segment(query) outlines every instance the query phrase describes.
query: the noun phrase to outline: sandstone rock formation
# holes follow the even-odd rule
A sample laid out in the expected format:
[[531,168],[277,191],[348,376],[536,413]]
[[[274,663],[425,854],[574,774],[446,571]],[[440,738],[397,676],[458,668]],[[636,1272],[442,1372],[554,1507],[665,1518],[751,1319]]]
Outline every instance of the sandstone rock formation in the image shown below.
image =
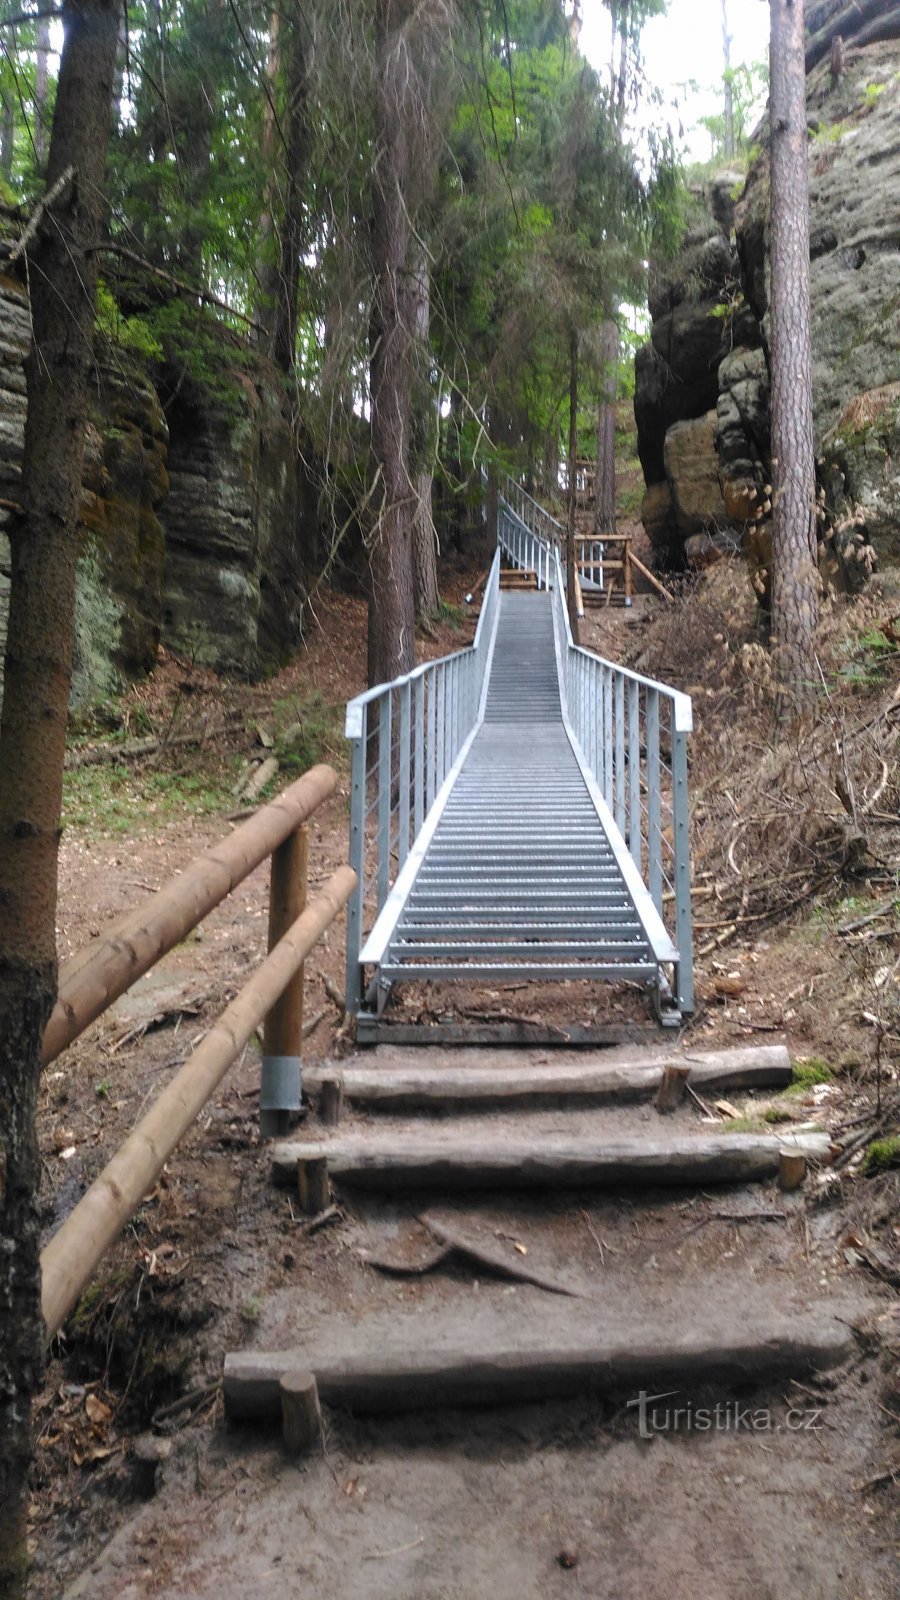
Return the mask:
[[[297,458],[276,375],[264,359],[242,350],[242,361],[230,363],[227,339],[223,337],[222,378],[212,393],[180,372],[149,372],[147,362],[98,334],[96,380],[90,407],[81,513],[82,545],[78,568],[72,694],[73,707],[96,703],[152,668],[160,640],[186,657],[241,676],[254,678],[281,663],[300,641],[302,620],[302,557]],[[7,530],[18,499],[26,408],[24,361],[31,341],[27,291],[20,279],[0,276],[0,693],[8,607],[9,553]],[[167,416],[159,395],[168,397]]]
[[[877,0],[821,0],[807,9],[814,406],[819,473],[835,535],[830,570],[840,583],[856,589],[876,564],[900,564],[900,445],[898,391],[900,375],[900,7]],[[765,148],[752,167],[733,215],[733,234],[721,219],[717,245],[710,234],[703,242],[704,259],[718,264],[718,275],[691,278],[682,257],[670,274],[681,315],[679,341],[671,339],[671,291],[664,285],[655,290],[651,344],[638,355],[635,407],[646,480],[645,518],[651,538],[669,565],[684,561],[684,540],[695,532],[678,512],[687,484],[692,494],[692,520],[708,529],[730,527],[757,554],[765,548],[770,475],[767,346],[768,163]],[[711,292],[718,293],[721,339],[714,394],[706,375],[713,343],[709,327]],[[711,482],[705,420],[711,406],[716,412],[717,483]],[[672,449],[668,434],[690,419],[696,424],[697,459],[690,461],[683,430]],[[843,71],[835,81],[830,69],[830,42],[835,30],[843,33]],[[704,198],[707,217],[722,219],[721,184]],[[658,370],[661,343],[670,351],[663,384]],[[689,262],[696,250],[696,225],[686,251]],[[697,499],[705,481],[709,497]]]

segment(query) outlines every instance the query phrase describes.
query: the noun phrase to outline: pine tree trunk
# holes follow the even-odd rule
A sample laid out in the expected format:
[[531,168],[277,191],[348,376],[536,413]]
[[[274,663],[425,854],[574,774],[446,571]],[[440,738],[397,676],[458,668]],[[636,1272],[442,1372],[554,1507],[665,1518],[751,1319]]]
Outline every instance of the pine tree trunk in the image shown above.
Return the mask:
[[409,136],[404,117],[405,54],[398,39],[412,0],[376,0],[376,69],[373,178],[372,259],[374,284],[370,362],[371,448],[380,483],[376,496],[378,516],[369,541],[370,592],[368,622],[368,671],[370,684],[387,681],[410,670],[415,662],[415,612],[412,549],[414,497],[409,468],[410,429],[411,339],[406,313],[408,302],[405,283],[410,237],[407,197],[409,189]]
[[309,158],[308,86],[309,64],[305,25],[299,16],[293,20],[284,54],[287,79],[283,125],[286,143],[284,185],[284,202],[278,231],[277,274],[271,324],[271,350],[273,359],[283,372],[293,372],[296,356],[300,271],[306,236],[303,196]]
[[43,1029],[56,993],[55,918],[62,779],[71,666],[77,536],[100,234],[120,0],[66,0],[63,10],[65,33],[47,175],[48,191],[72,165],[76,174],[64,188],[29,249],[33,343],[25,368],[28,403],[22,471],[22,513],[12,530],[10,611],[0,738],[0,1594],[11,1600],[25,1595],[27,1468],[31,1446],[31,1404],[42,1375],[44,1342],[38,1259],[38,1157],[35,1118]]
[[725,147],[726,158],[733,159],[736,153],[735,140],[734,102],[733,85],[731,75],[731,38],[728,14],[728,0],[722,0],[723,60],[724,66],[723,77],[724,99]]
[[819,606],[815,493],[810,300],[808,170],[804,46],[803,0],[770,0],[771,27],[770,104],[771,144],[771,333],[770,338],[773,492],[773,645],[780,675],[796,700],[808,698],[815,680],[815,643]]
[[433,475],[431,465],[434,452],[434,406],[430,377],[429,329],[430,325],[430,267],[426,251],[418,239],[412,239],[409,271],[410,325],[414,341],[416,380],[414,392],[416,409],[419,465],[412,475],[415,501],[413,527],[413,556],[416,618],[431,619],[438,615],[440,604],[437,568],[437,537],[432,512]]
[[567,606],[573,641],[577,644],[579,640],[579,620],[577,610],[576,570],[576,545],[575,541],[577,488],[577,420],[578,398],[578,333],[573,330],[570,335],[569,427],[567,469],[567,527],[566,532]]
[[615,322],[609,319],[604,322],[602,330],[602,348],[604,368],[602,380],[603,392],[598,414],[597,449],[594,515],[594,531],[600,537],[614,534],[616,529],[615,409],[616,391],[616,368],[618,352],[618,331]]
[[36,23],[35,112],[33,136],[36,160],[39,168],[44,168],[49,147],[49,126],[48,107],[49,85],[49,58],[51,50],[50,20],[42,17]]
[[15,120],[15,106],[12,92],[6,89],[0,98],[0,174],[8,183],[12,177],[14,152]]

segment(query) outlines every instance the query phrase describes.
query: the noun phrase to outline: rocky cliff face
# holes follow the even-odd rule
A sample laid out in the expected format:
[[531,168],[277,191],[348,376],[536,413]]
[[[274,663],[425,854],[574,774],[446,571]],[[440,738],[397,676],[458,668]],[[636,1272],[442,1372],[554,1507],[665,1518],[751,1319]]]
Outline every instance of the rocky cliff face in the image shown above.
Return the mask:
[[[81,513],[81,550],[78,569],[72,692],[73,706],[91,703],[118,689],[126,679],[150,669],[158,642],[164,542],[157,511],[167,489],[165,459],[168,431],[156,393],[140,366],[124,352],[99,342],[95,386],[91,395]],[[0,673],[5,646],[9,567],[8,529],[19,499],[26,410],[24,363],[30,343],[30,322],[26,289],[16,279],[0,277]]]
[[162,513],[166,544],[162,636],[166,646],[194,660],[240,676],[255,677],[281,663],[299,642],[302,622],[302,557],[296,462],[290,426],[282,412],[275,373],[243,371],[225,402],[193,384],[183,384],[170,404],[169,491]]
[[[820,479],[834,531],[828,558],[833,578],[853,589],[875,565],[900,566],[900,19],[897,5],[822,0],[808,8],[808,85],[815,426]],[[703,197],[708,237],[688,240],[688,251],[654,297],[652,343],[639,357],[635,407],[648,491],[644,512],[652,538],[669,563],[682,564],[686,539],[698,528],[727,530],[764,565],[766,556],[769,468],[767,341],[768,164],[765,150],[753,167],[730,217],[721,200],[727,176]],[[681,296],[678,339],[673,341],[668,284]],[[842,30],[841,68],[836,79],[831,71],[831,39]],[[676,429],[692,422],[696,448]],[[696,268],[705,260],[717,266],[705,276]],[[683,515],[686,492],[691,496],[691,517]]]
[[[189,658],[244,677],[255,677],[279,664],[299,644],[302,620],[300,523],[297,460],[290,428],[281,408],[278,379],[265,360],[244,352],[232,371],[227,356],[213,392],[170,372],[150,374],[141,359],[98,337],[97,381],[91,398],[82,502],[72,693],[74,708],[96,703],[152,668],[160,641]],[[26,405],[23,365],[30,339],[27,291],[18,279],[0,277],[0,693],[5,646],[9,580],[8,528],[19,494]],[[166,414],[159,395],[171,395]]]

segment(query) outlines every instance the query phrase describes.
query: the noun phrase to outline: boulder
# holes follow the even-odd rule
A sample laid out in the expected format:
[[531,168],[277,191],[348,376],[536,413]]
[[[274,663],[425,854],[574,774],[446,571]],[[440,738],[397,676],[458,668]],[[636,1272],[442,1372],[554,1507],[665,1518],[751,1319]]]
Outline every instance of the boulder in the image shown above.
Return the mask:
[[683,536],[694,534],[725,523],[726,514],[720,488],[718,462],[715,445],[716,412],[711,410],[705,416],[674,424],[666,434],[664,449],[666,477],[670,486],[678,531]]
[[741,523],[754,519],[766,497],[767,468],[765,464],[769,446],[769,380],[765,354],[761,348],[751,349],[740,348],[731,352],[719,366],[719,393],[716,412],[715,442],[725,514],[732,522]]
[[651,484],[646,488],[641,507],[641,520],[654,549],[663,553],[669,551],[676,539],[677,525],[670,484],[665,480],[658,483]]
[[724,320],[718,313],[719,301],[708,298],[695,302],[685,301],[664,314],[653,323],[651,343],[637,351],[634,409],[637,426],[639,456],[647,483],[658,482],[665,476],[664,446],[668,431],[675,423],[704,414],[716,405],[718,394],[718,369],[723,353],[722,345]]

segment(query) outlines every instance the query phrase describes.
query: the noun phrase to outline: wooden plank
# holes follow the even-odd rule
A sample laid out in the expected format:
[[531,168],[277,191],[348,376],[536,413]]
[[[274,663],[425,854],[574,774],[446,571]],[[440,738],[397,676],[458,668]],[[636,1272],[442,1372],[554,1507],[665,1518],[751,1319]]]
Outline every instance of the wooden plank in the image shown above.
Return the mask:
[[525,1348],[508,1334],[489,1329],[442,1339],[399,1323],[393,1338],[381,1336],[361,1348],[315,1353],[308,1349],[232,1352],[225,1356],[223,1392],[226,1411],[230,1418],[277,1419],[281,1413],[281,1381],[286,1374],[303,1366],[313,1369],[320,1400],[364,1412],[385,1412],[460,1405],[472,1406],[619,1392],[688,1382],[771,1377],[828,1369],[845,1360],[855,1348],[851,1332],[834,1320],[805,1313],[791,1319],[747,1315],[711,1328],[705,1311],[690,1328],[670,1321],[659,1335],[638,1324],[630,1331],[537,1338]]
[[525,1045],[572,1047],[608,1047],[629,1044],[637,1045],[659,1039],[660,1029],[653,1023],[588,1026],[573,1024],[558,1027],[519,1020],[499,1023],[474,1021],[410,1023],[383,1021],[364,1014],[357,1018],[357,1043],[361,1046],[381,1044],[515,1047]]
[[566,1099],[616,1101],[639,1100],[653,1096],[660,1087],[666,1068],[689,1067],[691,1085],[728,1092],[743,1089],[785,1086],[791,1082],[792,1070],[789,1052],[783,1044],[659,1058],[656,1062],[638,1058],[607,1064],[601,1061],[533,1065],[494,1063],[484,1067],[360,1064],[348,1063],[340,1069],[309,1067],[304,1074],[304,1085],[310,1094],[322,1094],[325,1084],[341,1076],[345,1094],[351,1102],[394,1109],[409,1109],[483,1107],[490,1104],[535,1104]]
[[673,601],[673,595],[644,564],[633,552],[631,558],[631,563],[667,601]]
[[825,1160],[830,1144],[827,1134],[782,1135],[680,1133],[612,1139],[591,1135],[549,1136],[537,1145],[524,1137],[474,1139],[463,1130],[435,1136],[406,1131],[339,1137],[326,1141],[283,1141],[272,1147],[273,1181],[292,1185],[297,1182],[298,1164],[327,1158],[329,1176],[338,1183],[373,1189],[432,1189],[523,1188],[547,1190],[586,1186],[611,1187],[690,1185],[758,1180],[776,1174],[784,1150]]

